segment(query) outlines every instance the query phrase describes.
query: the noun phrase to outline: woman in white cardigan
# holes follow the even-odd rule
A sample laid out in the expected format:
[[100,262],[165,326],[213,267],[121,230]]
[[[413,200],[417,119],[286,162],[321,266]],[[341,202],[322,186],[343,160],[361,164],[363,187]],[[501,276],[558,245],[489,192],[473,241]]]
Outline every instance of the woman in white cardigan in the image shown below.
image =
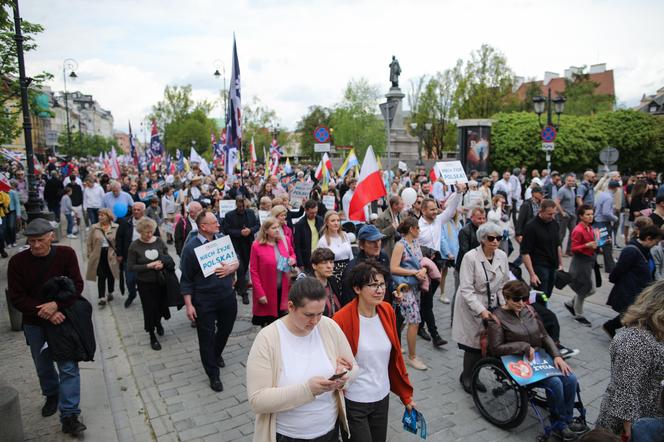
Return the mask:
[[253,343],[247,362],[247,393],[251,408],[256,413],[254,441],[288,442],[294,440],[338,441],[340,426],[348,432],[344,399],[341,391],[347,382],[357,375],[358,368],[346,337],[336,323],[323,315],[327,295],[322,285],[315,278],[307,277],[295,282],[289,292],[289,313],[260,331]]

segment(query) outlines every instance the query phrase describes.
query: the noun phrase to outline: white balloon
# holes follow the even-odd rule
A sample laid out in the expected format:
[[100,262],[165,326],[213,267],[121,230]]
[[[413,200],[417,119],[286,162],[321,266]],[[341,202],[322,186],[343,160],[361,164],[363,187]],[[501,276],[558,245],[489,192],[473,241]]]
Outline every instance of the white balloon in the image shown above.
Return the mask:
[[411,206],[413,205],[417,198],[417,193],[414,189],[409,187],[410,188],[406,188],[402,191],[401,196],[403,200],[406,205]]

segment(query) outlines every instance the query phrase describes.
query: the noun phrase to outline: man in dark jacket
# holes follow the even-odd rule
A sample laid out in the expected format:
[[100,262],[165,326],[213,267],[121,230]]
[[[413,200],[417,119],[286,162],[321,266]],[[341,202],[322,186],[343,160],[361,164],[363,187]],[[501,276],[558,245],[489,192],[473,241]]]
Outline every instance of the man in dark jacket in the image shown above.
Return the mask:
[[59,176],[58,172],[55,170],[50,173],[50,178],[47,179],[44,189],[44,198],[47,204],[49,211],[55,215],[55,219],[59,222],[60,218],[60,203],[64,190],[64,186]]
[[[80,378],[78,363],[73,360],[57,360],[57,372],[50,350],[45,347],[46,341],[44,327],[49,323],[55,325],[62,324],[66,318],[64,311],[80,299],[84,285],[75,251],[67,246],[51,246],[55,238],[52,225],[44,219],[35,219],[29,223],[24,232],[30,248],[14,255],[9,262],[7,274],[9,295],[13,306],[22,312],[24,333],[31,352],[43,394],[47,398],[41,412],[44,417],[53,415],[59,408],[62,431],[75,436],[85,430],[86,426],[79,422]],[[51,277],[66,276],[74,282],[75,294],[65,301],[56,301],[46,302],[41,296],[42,287]]]
[[251,248],[254,238],[260,227],[258,218],[253,210],[246,210],[246,199],[242,196],[237,196],[235,200],[236,202],[236,209],[229,212],[224,216],[222,229],[223,233],[229,235],[239,261],[239,267],[237,271],[237,280],[235,286],[237,294],[242,297],[243,304],[248,305],[249,301],[247,290],[247,286],[246,275],[248,270]]
[[[486,215],[484,209],[477,207],[472,209],[470,218],[471,222],[466,224],[458,233],[459,249],[456,260],[455,267],[455,271],[459,272],[463,257],[466,253],[480,245],[477,239],[477,228],[486,222]],[[455,277],[455,281],[458,281],[458,277]]]
[[653,276],[650,266],[651,255],[649,250],[657,244],[662,237],[662,231],[653,224],[640,229],[638,239],[631,240],[622,251],[614,269],[609,276],[609,281],[614,284],[607,302],[619,315],[603,324],[603,329],[612,339],[618,329],[622,327],[621,316],[634,301],[641,291],[653,281]]
[[318,215],[318,202],[312,199],[310,199],[305,202],[304,208],[305,212],[305,216],[298,221],[294,227],[294,246],[297,260],[297,264],[301,272],[307,271],[311,271],[311,266],[310,259],[311,253],[317,246],[319,237],[319,233],[323,224],[323,219]]
[[515,238],[517,242],[521,243],[525,226],[529,222],[539,213],[541,203],[544,198],[542,188],[538,186],[531,188],[532,198],[528,199],[521,205],[515,225]]
[[180,256],[183,248],[192,231],[197,232],[198,228],[196,224],[195,219],[202,210],[202,205],[196,201],[191,201],[187,207],[187,217],[180,217],[174,227],[174,242],[177,255]]
[[[138,239],[140,235],[135,228],[136,223],[145,215],[145,204],[141,202],[136,202],[132,207],[132,213],[123,219],[118,220],[119,227],[116,236],[116,255],[124,274],[128,292],[128,296],[124,304],[125,308],[128,308],[136,297],[137,293],[137,276],[135,272],[131,272],[126,269],[126,258],[128,255],[129,247],[134,240]],[[154,237],[160,237],[160,233],[157,226],[154,233]]]

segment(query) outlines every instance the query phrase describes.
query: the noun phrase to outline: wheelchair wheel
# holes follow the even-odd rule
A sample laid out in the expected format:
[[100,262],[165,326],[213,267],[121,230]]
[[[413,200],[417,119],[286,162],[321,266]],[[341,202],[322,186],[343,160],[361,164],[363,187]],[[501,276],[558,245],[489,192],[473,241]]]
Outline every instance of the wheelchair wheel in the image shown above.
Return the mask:
[[499,359],[487,358],[478,362],[473,373],[471,387],[474,403],[484,418],[492,424],[503,429],[515,428],[523,422],[528,412],[528,391],[517,384],[506,371]]

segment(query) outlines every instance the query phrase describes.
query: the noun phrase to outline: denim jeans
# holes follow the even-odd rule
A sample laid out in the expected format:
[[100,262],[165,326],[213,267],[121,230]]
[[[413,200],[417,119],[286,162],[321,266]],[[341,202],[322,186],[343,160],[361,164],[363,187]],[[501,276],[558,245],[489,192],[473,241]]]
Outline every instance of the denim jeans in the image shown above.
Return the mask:
[[541,284],[537,289],[542,291],[549,297],[551,296],[555,281],[555,275],[556,269],[555,267],[551,267],[539,265],[533,265],[533,269],[535,273],[540,280]]
[[56,361],[58,368],[56,372],[48,347],[44,349],[45,339],[42,327],[25,324],[24,333],[29,346],[38,376],[43,396],[50,396],[58,394],[59,398],[58,405],[61,419],[65,417],[80,415],[79,405],[80,401],[80,375],[77,361]]
[[16,243],[16,235],[17,219],[15,211],[10,211],[6,216],[3,221],[4,229],[4,235],[6,243],[9,245]]
[[71,214],[65,214],[66,220],[67,220],[67,224],[66,231],[67,235],[71,235],[73,232],[74,222],[74,218],[73,213]]
[[566,424],[570,422],[573,416],[574,405],[577,388],[577,379],[574,373],[571,373],[567,376],[558,376],[550,377],[536,383],[537,386],[545,387],[549,406],[549,410],[552,416],[552,422],[555,427],[555,422],[563,422]]
[[664,434],[664,418],[660,417],[661,418],[640,418],[633,423],[631,435],[631,442],[654,442],[661,441],[661,435]]
[[98,214],[99,208],[87,208],[88,223],[91,225],[95,224],[99,221]]
[[125,279],[126,287],[128,291],[128,298],[132,300],[136,298],[137,294],[137,273],[125,270]]

